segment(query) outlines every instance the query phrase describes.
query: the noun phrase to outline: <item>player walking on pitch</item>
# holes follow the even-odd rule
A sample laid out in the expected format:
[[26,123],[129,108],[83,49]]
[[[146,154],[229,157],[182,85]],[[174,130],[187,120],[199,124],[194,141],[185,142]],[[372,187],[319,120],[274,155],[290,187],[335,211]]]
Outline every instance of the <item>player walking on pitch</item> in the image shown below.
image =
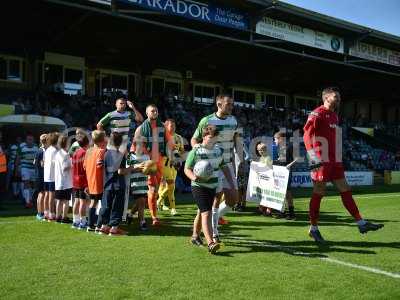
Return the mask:
[[321,200],[325,193],[326,182],[332,182],[340,192],[343,204],[348,211],[354,218],[358,225],[360,233],[364,234],[369,231],[374,231],[383,227],[383,224],[374,224],[363,219],[353,198],[351,190],[346,181],[343,166],[337,146],[340,142],[338,132],[338,117],[335,111],[339,106],[341,100],[339,91],[335,88],[329,88],[323,89],[322,96],[323,104],[311,112],[304,127],[304,141],[309,159],[311,174],[311,178],[313,181],[313,193],[310,201],[309,212],[310,221],[311,225],[309,235],[318,243],[323,243],[325,242],[318,228],[318,223]]
[[[233,167],[234,153],[234,147],[239,144],[235,139],[238,126],[236,118],[232,115],[233,105],[233,100],[231,96],[226,94],[221,94],[216,97],[217,112],[202,118],[191,140],[192,147],[199,147],[196,145],[202,141],[203,130],[209,125],[215,125],[219,133],[217,140],[223,150],[223,159],[230,171],[232,178],[236,178]],[[218,219],[223,216],[226,212],[238,202],[238,190],[237,181],[234,179],[234,187],[230,186],[224,174],[219,174],[220,181],[216,191],[216,195],[212,210],[212,223],[214,240],[219,241],[218,227]],[[222,194],[224,194],[225,201],[220,204]],[[241,161],[242,157],[240,151],[237,151]]]

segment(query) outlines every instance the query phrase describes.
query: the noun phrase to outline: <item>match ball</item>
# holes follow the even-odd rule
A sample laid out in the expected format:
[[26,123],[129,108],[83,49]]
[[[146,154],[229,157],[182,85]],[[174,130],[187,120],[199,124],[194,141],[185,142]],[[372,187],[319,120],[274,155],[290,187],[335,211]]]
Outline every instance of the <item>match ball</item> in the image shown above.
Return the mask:
[[207,180],[213,175],[214,169],[212,165],[209,161],[205,160],[201,160],[197,162],[196,163],[193,169],[194,174],[198,177],[203,180]]

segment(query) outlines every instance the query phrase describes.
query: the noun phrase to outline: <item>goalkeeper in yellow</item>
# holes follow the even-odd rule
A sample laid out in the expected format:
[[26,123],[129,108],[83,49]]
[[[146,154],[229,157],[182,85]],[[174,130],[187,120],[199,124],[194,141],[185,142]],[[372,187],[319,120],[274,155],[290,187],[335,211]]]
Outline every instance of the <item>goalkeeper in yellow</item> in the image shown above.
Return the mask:
[[159,188],[159,196],[157,201],[157,205],[159,209],[168,210],[168,208],[165,204],[165,199],[168,198],[170,211],[171,215],[176,215],[175,194],[175,183],[178,170],[182,161],[181,157],[184,152],[184,145],[183,138],[179,134],[175,133],[176,128],[175,119],[167,119],[164,124],[165,128],[165,133],[167,145],[166,149],[167,155],[164,166],[163,171],[163,178]]

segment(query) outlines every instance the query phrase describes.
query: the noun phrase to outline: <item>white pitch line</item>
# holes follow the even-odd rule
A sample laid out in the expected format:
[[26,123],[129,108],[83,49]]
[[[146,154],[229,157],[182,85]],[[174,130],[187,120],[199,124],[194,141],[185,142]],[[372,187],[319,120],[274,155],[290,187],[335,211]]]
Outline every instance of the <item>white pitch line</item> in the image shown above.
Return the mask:
[[285,252],[300,256],[317,258],[323,261],[329,262],[330,263],[337,264],[357,269],[363,270],[368,272],[387,276],[396,279],[400,279],[400,274],[394,273],[389,272],[375,268],[370,267],[351,263],[344,261],[328,257],[324,254],[312,253],[303,252],[286,246],[277,245],[269,243],[258,241],[252,240],[248,240],[244,238],[238,237],[227,237],[227,239],[238,240],[251,244],[255,244],[263,247],[270,248],[279,249]]

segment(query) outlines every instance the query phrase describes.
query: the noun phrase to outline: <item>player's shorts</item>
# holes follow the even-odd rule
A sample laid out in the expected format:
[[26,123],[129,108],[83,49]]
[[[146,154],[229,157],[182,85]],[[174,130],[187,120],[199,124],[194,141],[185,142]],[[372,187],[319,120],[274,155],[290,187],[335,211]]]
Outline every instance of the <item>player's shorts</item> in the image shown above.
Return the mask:
[[85,189],[75,189],[74,187],[73,192],[74,198],[80,199],[87,200],[87,196],[84,190]]
[[202,187],[192,186],[192,194],[195,201],[201,213],[202,212],[211,211],[216,192],[216,191],[217,190],[208,188]]
[[341,179],[345,177],[343,165],[342,163],[323,163],[321,167],[315,170],[311,171],[311,178],[313,181],[320,182],[329,182]]
[[44,187],[44,183],[43,178],[36,178],[35,183],[35,189],[37,192],[41,192],[45,191]]
[[138,199],[142,198],[147,199],[148,194],[130,194],[129,197],[129,204],[134,204]]
[[177,171],[174,167],[167,164],[163,169],[163,176],[165,180],[168,180],[175,181],[177,175]]
[[50,192],[54,192],[55,190],[55,182],[44,182],[44,190]]
[[163,174],[164,165],[166,160],[166,157],[163,157],[161,155],[157,163],[157,172],[153,175],[149,175],[148,178],[148,185],[153,186],[155,186],[160,185]]
[[90,200],[98,201],[102,200],[102,198],[103,194],[90,194],[89,196]]
[[22,168],[21,169],[21,177],[22,181],[34,181],[35,179],[35,171],[34,169]]
[[69,201],[71,197],[72,191],[72,189],[66,189],[62,190],[56,190],[55,193],[55,199],[61,200],[65,200]]
[[[218,193],[222,192],[223,189],[231,189],[231,187],[223,172],[221,171],[220,170],[218,186],[216,190],[217,194]],[[238,191],[238,187],[236,178],[232,163],[227,163],[226,165],[228,166],[234,185],[234,189]]]

